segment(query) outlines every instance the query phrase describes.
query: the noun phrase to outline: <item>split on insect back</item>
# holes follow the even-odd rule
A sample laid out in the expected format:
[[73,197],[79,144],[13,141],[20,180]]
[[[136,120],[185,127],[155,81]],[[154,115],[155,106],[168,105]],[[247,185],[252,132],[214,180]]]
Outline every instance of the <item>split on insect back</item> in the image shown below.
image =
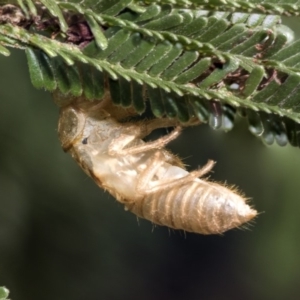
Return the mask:
[[[203,178],[212,168],[214,163],[210,160],[203,168],[190,172],[186,171],[180,159],[165,149],[166,145],[178,136],[181,130],[176,120],[167,118],[146,120],[138,122],[120,122],[123,116],[129,115],[130,111],[115,107],[110,104],[110,95],[106,94],[106,98],[99,103],[92,102],[80,97],[69,100],[67,104],[61,105],[61,109],[58,128],[59,137],[64,150],[70,153],[84,171],[95,181],[97,185],[106,190],[125,206],[125,209],[156,224],[176,229],[203,234],[219,234],[233,228],[239,227],[254,218],[258,213],[246,203],[246,199],[235,190],[218,183]],[[153,130],[165,127],[176,127],[170,134],[151,142],[144,142],[143,138],[150,134]],[[57,104],[63,98],[60,94],[54,95]]]

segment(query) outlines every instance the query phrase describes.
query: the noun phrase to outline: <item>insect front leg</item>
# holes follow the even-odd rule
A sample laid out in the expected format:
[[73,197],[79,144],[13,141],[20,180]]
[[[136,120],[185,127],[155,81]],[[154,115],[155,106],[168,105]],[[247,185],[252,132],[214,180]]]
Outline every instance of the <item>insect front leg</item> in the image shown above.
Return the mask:
[[[180,133],[181,129],[178,125],[179,124],[177,120],[173,119],[161,118],[154,119],[145,121],[138,123],[133,123],[129,124],[128,128],[128,134],[123,133],[117,138],[112,141],[108,149],[108,154],[113,156],[122,155],[131,155],[148,151],[155,149],[160,149],[167,145],[171,141],[175,139]],[[141,139],[148,135],[156,129],[170,127],[174,127],[172,126],[177,126],[171,133],[154,141],[129,147],[125,149],[124,148],[136,139]]]
[[180,133],[181,129],[180,127],[176,127],[171,133],[156,140],[142,144],[137,145],[126,148],[125,147],[136,139],[137,137],[133,135],[130,135],[122,134],[117,138],[112,141],[108,148],[108,154],[112,156],[123,156],[136,154],[162,148],[171,141],[175,139]]
[[182,124],[177,120],[176,119],[162,118],[155,118],[157,119],[153,119],[145,121],[140,125],[141,129],[141,135],[140,137],[142,138],[148,135],[153,131],[156,129],[163,128],[171,127],[184,126],[191,126],[198,125],[200,122],[198,118],[192,118],[189,122]]

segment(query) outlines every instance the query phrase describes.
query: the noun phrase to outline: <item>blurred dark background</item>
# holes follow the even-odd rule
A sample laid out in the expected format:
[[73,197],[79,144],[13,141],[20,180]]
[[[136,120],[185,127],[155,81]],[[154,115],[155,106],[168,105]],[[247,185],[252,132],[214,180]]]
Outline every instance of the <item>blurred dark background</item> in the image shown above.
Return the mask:
[[183,158],[191,170],[210,159],[218,161],[211,178],[236,185],[247,195],[260,214],[249,230],[233,230],[221,236],[204,236],[180,232],[152,226],[150,222],[139,220],[127,211],[108,194],[99,189],[81,170],[71,158],[62,151],[57,136],[58,109],[47,92],[35,90],[30,83],[25,56],[22,51],[13,51],[10,58],[0,57],[0,229],[0,286],[4,285],[10,289],[12,299],[32,300],[131,299],[190,299],[220,300],[255,299],[300,299],[300,281],[300,149],[290,147],[266,146],[248,131],[245,120],[238,120],[238,126],[228,133],[214,131],[205,125],[184,130],[183,134],[169,147]]

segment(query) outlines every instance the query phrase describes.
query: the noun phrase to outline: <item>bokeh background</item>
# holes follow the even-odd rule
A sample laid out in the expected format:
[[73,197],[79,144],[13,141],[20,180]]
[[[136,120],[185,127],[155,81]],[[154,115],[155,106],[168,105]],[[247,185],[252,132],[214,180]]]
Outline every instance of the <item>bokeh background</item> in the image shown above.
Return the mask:
[[251,200],[256,209],[261,213],[248,230],[233,230],[221,236],[204,236],[154,227],[151,223],[137,218],[127,211],[108,194],[99,189],[61,148],[57,136],[58,109],[48,93],[34,89],[30,83],[25,56],[22,51],[13,51],[10,58],[0,57],[0,258],[0,286],[4,285],[10,289],[12,299],[32,300],[141,299],[164,299],[245,300],[260,299],[287,300],[300,299],[300,149],[290,147],[266,146],[248,132],[246,120],[237,120],[237,126],[228,133],[214,131],[206,125],[185,129],[182,135],[170,145],[171,150],[179,154],[192,170],[210,159],[216,160],[217,164],[212,175],[213,179],[237,185]]

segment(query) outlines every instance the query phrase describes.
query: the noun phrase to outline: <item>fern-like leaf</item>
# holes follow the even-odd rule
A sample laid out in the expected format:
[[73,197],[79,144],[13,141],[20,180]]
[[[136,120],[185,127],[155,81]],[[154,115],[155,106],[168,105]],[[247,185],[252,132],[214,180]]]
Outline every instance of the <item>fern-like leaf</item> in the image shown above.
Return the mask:
[[[285,144],[285,139],[294,140],[288,129],[293,127],[286,120],[300,121],[299,97],[300,93],[299,78],[299,41],[292,43],[292,36],[289,29],[281,25],[279,16],[272,15],[201,11],[194,9],[206,4],[199,1],[160,1],[150,5],[142,1],[124,0],[101,0],[96,3],[84,0],[80,2],[71,1],[57,2],[53,6],[50,1],[45,5],[51,15],[58,16],[58,23],[67,36],[66,23],[70,30],[73,25],[68,21],[73,14],[78,15],[84,27],[83,36],[90,29],[96,41],[85,40],[81,48],[62,41],[63,35],[59,35],[59,40],[52,39],[35,31],[16,26],[11,20],[0,26],[0,42],[2,47],[6,46],[26,48],[32,81],[35,86],[53,91],[57,89],[63,93],[77,96],[83,94],[90,99],[100,99],[104,93],[104,89],[109,88],[115,105],[133,106],[139,114],[144,111],[148,100],[155,116],[177,117],[181,122],[187,122],[195,115],[204,122],[209,122],[212,127],[230,129],[233,123],[234,114],[239,111],[248,117],[252,132],[261,136],[259,128],[263,128],[264,132],[272,132],[274,140],[281,144]],[[227,4],[234,5],[231,1],[209,2],[216,7]],[[63,16],[60,11],[68,8],[68,14]],[[266,135],[265,141],[270,144],[272,139]],[[7,55],[6,48],[1,48],[0,52]],[[160,5],[156,3],[173,3],[173,5]],[[253,4],[250,0],[248,7],[252,9]],[[42,8],[37,4],[36,12]],[[279,137],[283,132],[286,137]],[[183,10],[178,8],[189,7]],[[29,2],[25,6],[30,7]]]
[[135,2],[142,4],[147,4],[153,2],[161,4],[170,4],[176,7],[181,8],[204,10],[231,11],[229,12],[247,12],[269,14],[295,15],[299,15],[300,11],[300,2],[297,0],[287,0],[283,2],[280,0],[266,0],[262,1],[254,0],[212,0],[208,1],[204,0],[156,0],[138,1]]

